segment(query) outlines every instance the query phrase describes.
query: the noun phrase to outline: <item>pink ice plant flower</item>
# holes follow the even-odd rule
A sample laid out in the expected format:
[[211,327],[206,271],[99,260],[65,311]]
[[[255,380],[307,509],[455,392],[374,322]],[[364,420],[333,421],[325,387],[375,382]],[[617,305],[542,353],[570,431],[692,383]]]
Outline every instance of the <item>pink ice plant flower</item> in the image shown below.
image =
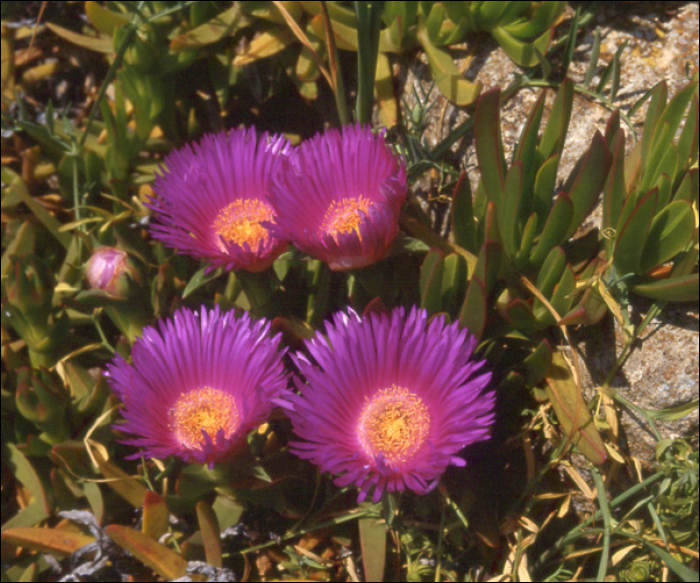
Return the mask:
[[456,323],[448,324],[442,315],[429,320],[425,310],[396,308],[389,313],[372,313],[362,318],[352,311],[338,313],[327,326],[325,335],[318,334],[306,342],[307,353],[299,352],[292,357],[301,374],[294,379],[300,395],[290,394],[282,399],[299,440],[290,444],[291,451],[335,476],[335,484],[341,487],[356,485],[359,489],[359,501],[363,501],[373,487],[372,501],[377,502],[385,491],[394,492],[409,489],[421,495],[433,489],[448,465],[465,466],[465,460],[457,454],[467,445],[488,439],[494,418],[494,392],[486,390],[492,374],[483,370],[484,361],[472,359],[477,340]]
[[399,232],[399,215],[407,193],[405,162],[393,154],[386,143],[383,135],[374,135],[369,127],[358,125],[344,127],[340,130],[331,129],[302,143],[298,151],[298,156],[286,162],[284,171],[276,175],[273,181],[270,201],[277,215],[276,225],[270,228],[279,237],[290,240],[299,250],[328,263],[332,270],[344,270],[362,267],[376,262],[384,257]]
[[153,237],[184,254],[209,262],[211,270],[218,268],[259,272],[268,268],[287,246],[287,241],[272,234],[262,223],[276,221],[275,213],[268,199],[270,180],[279,170],[282,160],[293,153],[292,147],[283,136],[263,134],[258,135],[254,128],[205,135],[199,142],[172,152],[166,157],[153,185],[156,196],[147,206],[153,210],[153,221],[150,227]]
[[113,390],[123,403],[122,413],[125,422],[117,427],[122,431],[134,435],[122,442],[142,449],[129,457],[136,458],[142,455],[161,459],[173,455],[185,461],[211,464],[228,458],[243,445],[247,434],[268,418],[274,406],[273,401],[288,391],[288,376],[285,372],[279,334],[272,336],[270,323],[265,320],[254,321],[246,313],[239,317],[232,312],[222,312],[218,306],[211,310],[194,311],[184,308],[177,311],[172,318],[159,321],[157,326],[144,328],[142,337],[137,339],[132,348],[132,365],[119,355],[107,366],[107,376]]

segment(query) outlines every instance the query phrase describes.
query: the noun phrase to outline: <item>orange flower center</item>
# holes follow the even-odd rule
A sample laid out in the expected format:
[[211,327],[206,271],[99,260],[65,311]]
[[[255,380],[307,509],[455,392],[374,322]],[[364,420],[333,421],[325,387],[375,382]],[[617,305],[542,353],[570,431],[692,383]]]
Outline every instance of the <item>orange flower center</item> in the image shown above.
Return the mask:
[[190,449],[198,449],[203,445],[204,441],[202,430],[206,431],[214,442],[219,429],[223,429],[225,438],[229,437],[239,428],[239,416],[235,400],[231,395],[220,390],[205,386],[205,387],[184,393],[182,393],[170,411],[171,427],[180,443]]
[[359,425],[359,439],[366,453],[373,457],[382,455],[390,467],[408,461],[424,443],[427,437],[430,425],[430,416],[427,408],[420,397],[405,388],[394,386],[381,390],[368,401],[361,415]]
[[359,226],[362,220],[361,212],[367,213],[373,203],[365,197],[361,196],[354,198],[343,198],[340,202],[336,201],[332,202],[327,211],[321,226],[321,230],[325,233],[333,237],[336,241],[339,234],[354,231],[361,237]]
[[274,216],[272,207],[263,201],[256,199],[238,199],[222,209],[217,216],[212,226],[217,236],[217,242],[222,251],[226,251],[225,247],[218,238],[219,236],[229,243],[241,246],[246,242],[253,252],[257,251],[260,245],[268,239],[269,235],[268,230],[259,223],[263,221],[273,222]]

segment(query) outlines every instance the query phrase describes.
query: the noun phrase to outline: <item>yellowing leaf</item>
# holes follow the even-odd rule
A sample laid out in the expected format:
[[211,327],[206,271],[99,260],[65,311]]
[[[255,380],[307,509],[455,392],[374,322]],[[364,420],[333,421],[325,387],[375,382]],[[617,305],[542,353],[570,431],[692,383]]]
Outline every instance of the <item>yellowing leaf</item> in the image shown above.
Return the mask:
[[63,530],[34,527],[9,528],[1,533],[2,542],[44,553],[69,555],[81,548],[95,541],[93,537],[77,532]]
[[176,579],[184,576],[186,572],[187,562],[177,554],[144,534],[126,526],[118,525],[110,525],[105,528],[105,533],[118,545],[129,552],[135,557],[162,577],[168,580]]
[[76,45],[99,53],[110,54],[114,52],[111,38],[104,35],[100,35],[96,37],[92,37],[71,31],[52,23],[47,22],[47,27],[60,37]]
[[595,464],[602,464],[607,458],[605,446],[594,424],[593,419],[582,396],[580,387],[576,383],[563,357],[560,352],[554,352],[552,356],[552,364],[546,379],[546,391],[559,421],[566,435],[585,457]]
[[233,61],[233,66],[242,66],[273,55],[281,51],[291,44],[295,39],[294,35],[289,31],[285,29],[272,29],[272,30],[261,33],[251,41],[244,52],[236,56]]

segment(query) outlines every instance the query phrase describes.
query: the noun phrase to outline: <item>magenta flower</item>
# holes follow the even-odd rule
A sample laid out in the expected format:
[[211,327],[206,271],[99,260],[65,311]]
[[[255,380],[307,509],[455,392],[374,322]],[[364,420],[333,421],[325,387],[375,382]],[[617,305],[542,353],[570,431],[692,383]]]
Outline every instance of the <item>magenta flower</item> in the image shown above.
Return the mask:
[[163,174],[156,177],[153,188],[157,196],[148,206],[154,211],[154,221],[151,226],[152,235],[178,251],[209,262],[212,268],[222,267],[228,270],[245,270],[257,273],[268,268],[285,248],[288,242],[273,235],[262,223],[275,223],[276,217],[267,197],[270,179],[279,169],[281,160],[291,154],[291,145],[281,136],[257,135],[254,128],[206,135],[198,144],[186,146],[165,156]]
[[[172,454],[186,461],[211,464],[226,458],[237,450],[251,430],[267,419],[274,405],[272,401],[286,391],[288,378],[282,360],[284,350],[279,349],[280,334],[271,338],[269,322],[263,320],[255,322],[246,314],[237,318],[233,312],[221,313],[218,306],[210,311],[195,312],[182,308],[170,319],[160,321],[157,327],[145,327],[142,336],[133,345],[131,366],[119,354],[109,366],[107,375],[114,391],[123,403],[122,413],[126,422],[118,428],[136,436],[123,442],[142,448],[146,457],[164,458]],[[141,453],[135,453],[130,458],[140,457]]]
[[360,488],[359,501],[363,501],[374,486],[373,501],[378,502],[384,491],[400,491],[407,488],[422,495],[433,488],[448,465],[464,466],[466,461],[456,455],[466,445],[487,439],[494,416],[494,392],[483,392],[491,377],[491,373],[481,371],[484,361],[469,360],[478,341],[455,323],[448,326],[443,316],[428,321],[426,310],[414,308],[406,315],[404,308],[396,308],[389,314],[372,313],[362,319],[353,312],[337,314],[327,328],[327,337],[318,335],[305,343],[313,361],[300,352],[293,358],[308,385],[295,376],[295,382],[301,394],[284,397],[281,403],[287,408],[297,436],[303,440],[290,443],[294,453],[336,476],[335,483],[341,487],[353,484]]
[[298,157],[286,165],[285,171],[278,174],[273,181],[270,199],[277,215],[277,225],[271,229],[279,236],[291,240],[298,249],[328,263],[332,270],[344,270],[366,266],[383,258],[398,233],[399,213],[407,193],[405,162],[394,157],[383,137],[372,134],[368,126],[344,126],[343,131],[329,130],[302,143]]

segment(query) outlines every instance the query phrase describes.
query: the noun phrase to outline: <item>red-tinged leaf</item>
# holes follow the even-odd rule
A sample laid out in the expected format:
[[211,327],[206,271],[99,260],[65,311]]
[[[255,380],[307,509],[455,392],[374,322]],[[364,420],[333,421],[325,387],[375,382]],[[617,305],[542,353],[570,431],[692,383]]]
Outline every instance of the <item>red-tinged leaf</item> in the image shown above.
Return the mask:
[[676,277],[665,280],[651,282],[634,286],[632,290],[635,294],[655,300],[686,302],[698,302],[700,298],[700,284],[698,272],[682,277]]
[[196,506],[196,510],[207,563],[212,565],[217,568],[222,568],[222,553],[219,523],[216,515],[210,506],[204,501],[199,501]]
[[559,325],[581,325],[592,326],[598,323],[605,315],[608,311],[608,307],[598,291],[594,288],[590,288],[585,291],[581,301],[558,322]]
[[128,527],[120,525],[108,525],[103,531],[118,545],[129,552],[136,558],[154,571],[160,576],[168,580],[179,578],[185,575],[187,562],[173,551],[162,545],[140,532]]
[[421,267],[420,280],[421,307],[427,310],[429,314],[441,311],[442,281],[444,266],[444,260],[442,252],[437,249],[432,249],[427,255]]
[[7,461],[9,468],[16,479],[25,486],[41,505],[46,513],[50,515],[52,508],[52,502],[50,494],[50,490],[36,471],[27,457],[11,442],[6,445],[9,454]]
[[479,278],[485,287],[486,294],[489,295],[496,282],[500,269],[502,257],[502,249],[500,244],[496,242],[487,240],[481,248],[473,275]]
[[385,314],[389,313],[384,303],[380,297],[374,297],[366,306],[363,311],[363,317],[364,317],[372,313]]
[[476,276],[472,276],[470,283],[458,320],[461,327],[466,329],[479,340],[483,334],[486,322],[488,306],[487,302],[488,298],[484,283]]
[[144,505],[147,489],[143,486],[133,477],[124,472],[110,461],[104,459],[96,447],[93,451],[94,458],[103,476],[108,479],[107,484],[110,487],[134,507],[139,508]]
[[145,494],[142,525],[141,532],[146,535],[155,540],[159,540],[160,537],[168,531],[169,521],[169,511],[165,499],[157,493],[148,489]]
[[553,249],[564,242],[572,221],[574,213],[574,205],[569,196],[565,192],[560,192],[556,197],[552,206],[541,234],[539,240],[535,246],[530,257],[530,262],[536,266],[544,262]]
[[617,139],[617,135],[620,130],[620,112],[617,108],[611,115],[606,124],[605,133],[604,133],[606,141],[611,152],[614,150],[613,145],[614,141]]
[[597,130],[588,150],[579,161],[564,185],[564,189],[569,195],[574,206],[574,214],[565,238],[570,238],[583,221],[595,207],[598,201],[598,197],[605,183],[611,163],[611,156],[604,138]]
[[602,464],[607,458],[605,446],[598,432],[582,395],[581,389],[577,386],[563,357],[559,352],[554,352],[553,361],[546,379],[546,391],[558,419],[567,437],[589,461],[597,465]]
[[10,528],[3,531],[1,536],[3,544],[9,544],[39,552],[63,555],[69,555],[81,548],[95,541],[94,537],[77,532],[63,530],[34,527],[21,527],[19,528]]
[[558,91],[542,135],[539,148],[540,152],[545,160],[556,154],[559,159],[563,148],[567,133],[570,120],[573,102],[574,89],[573,82],[567,78],[562,83]]
[[499,203],[505,185],[506,169],[500,130],[500,88],[494,88],[482,94],[477,103],[475,115],[474,133],[478,163],[487,197],[489,201]]
[[695,227],[695,217],[692,205],[686,201],[678,200],[668,205],[654,217],[641,258],[641,271],[645,272],[672,259],[679,253],[684,250],[688,243],[692,239]]
[[472,252],[476,251],[476,235],[477,229],[474,214],[471,187],[469,178],[466,172],[462,172],[455,187],[452,197],[452,213],[451,218],[452,230],[456,244]]
[[385,524],[370,518],[364,518],[359,520],[359,531],[361,548],[366,581],[375,581],[379,582],[383,581],[386,558],[386,540],[387,536]]
[[[614,250],[614,264],[620,275],[640,272],[643,249],[657,206],[658,189],[654,188],[643,196],[629,214],[624,225],[618,229],[617,238]],[[632,203],[629,198],[626,207]],[[624,208],[623,217],[627,214]]]
[[501,239],[497,216],[496,206],[493,202],[489,202],[486,209],[485,218],[485,226],[484,231],[485,237],[485,241],[501,244]]
[[71,440],[68,440],[56,445],[52,448],[50,456],[53,463],[58,466],[65,468],[71,473],[79,475],[88,475],[90,471],[90,460],[83,442]]

